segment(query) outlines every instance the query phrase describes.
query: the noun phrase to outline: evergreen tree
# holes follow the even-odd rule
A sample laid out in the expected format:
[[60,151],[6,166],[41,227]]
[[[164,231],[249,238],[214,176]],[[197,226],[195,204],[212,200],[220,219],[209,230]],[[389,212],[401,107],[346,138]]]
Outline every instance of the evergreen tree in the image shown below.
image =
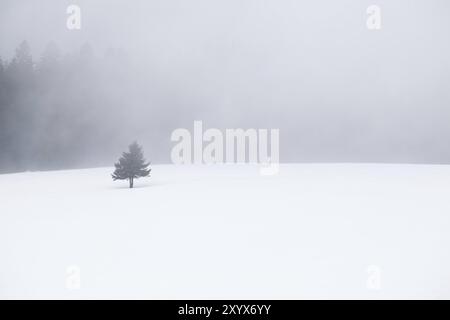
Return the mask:
[[145,177],[149,176],[151,169],[148,168],[149,165],[144,158],[142,148],[136,141],[129,146],[129,151],[123,153],[118,163],[115,163],[115,170],[112,175],[113,181],[120,180],[129,180],[129,187],[133,189],[134,183],[134,179],[137,179],[141,177]]
[[30,48],[27,41],[23,41],[17,48],[14,56],[9,66],[10,71],[17,79],[15,79],[19,82],[26,80],[27,77],[30,77],[34,70],[33,61]]
[[7,102],[4,107],[6,108],[5,115],[7,122],[4,130],[8,133],[9,137],[6,143],[8,145],[6,150],[7,156],[10,160],[13,171],[21,171],[31,169],[34,155],[33,152],[35,141],[35,136],[37,128],[36,123],[36,119],[40,115],[40,111],[36,106],[36,102],[38,95],[35,84],[35,70],[30,48],[27,42],[23,41],[17,48],[14,56],[5,71],[7,91]]
[[60,66],[59,64],[61,59],[61,55],[60,51],[58,47],[54,42],[51,42],[47,44],[46,48],[45,48],[38,65],[37,64],[37,68],[39,72],[44,74],[44,76],[48,76],[48,73],[53,73],[57,71]]

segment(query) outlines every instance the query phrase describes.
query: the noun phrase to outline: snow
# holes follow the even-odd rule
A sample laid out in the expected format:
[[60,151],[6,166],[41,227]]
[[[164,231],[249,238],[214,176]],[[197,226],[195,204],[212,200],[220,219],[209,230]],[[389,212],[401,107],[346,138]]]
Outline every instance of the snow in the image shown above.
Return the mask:
[[[110,176],[112,168],[26,173],[0,175],[0,298],[39,298],[75,299],[114,298],[161,299],[290,299],[329,298],[333,299],[450,298],[450,165],[336,164],[282,164],[278,175],[261,176],[257,165],[221,165],[197,166],[153,165],[151,178],[137,180],[135,189],[127,189],[127,182],[113,182]],[[79,288],[68,285],[72,278],[72,267],[79,271]]]

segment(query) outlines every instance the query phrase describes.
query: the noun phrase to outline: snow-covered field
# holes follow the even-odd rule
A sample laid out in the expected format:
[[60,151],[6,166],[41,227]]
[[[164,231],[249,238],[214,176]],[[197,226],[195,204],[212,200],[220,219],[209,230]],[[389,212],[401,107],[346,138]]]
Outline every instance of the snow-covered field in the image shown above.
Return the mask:
[[450,298],[450,166],[431,165],[327,164],[292,164],[281,166],[279,174],[274,176],[260,176],[258,166],[244,165],[191,166],[153,165],[151,178],[138,180],[135,189],[129,190],[126,182],[113,182],[110,177],[111,168],[12,174],[0,175],[0,298],[159,298],[163,299],[232,298],[272,299],[291,298]]

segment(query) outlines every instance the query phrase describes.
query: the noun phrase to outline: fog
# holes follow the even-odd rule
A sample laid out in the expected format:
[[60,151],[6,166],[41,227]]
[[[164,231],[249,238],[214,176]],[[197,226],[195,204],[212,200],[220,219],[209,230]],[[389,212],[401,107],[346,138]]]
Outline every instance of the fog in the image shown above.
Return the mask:
[[[0,151],[0,171],[38,170],[111,165],[130,142],[138,140],[144,147],[147,158],[154,163],[170,163],[170,133],[177,128],[192,129],[194,120],[201,120],[206,128],[280,128],[280,158],[282,162],[365,162],[450,163],[450,17],[449,1],[402,0],[378,1],[330,0],[309,1],[293,0],[140,0],[128,1],[106,0],[44,0],[38,1],[2,0],[0,4],[0,49],[4,78],[13,80],[0,82]],[[8,67],[17,55],[16,50],[23,41],[27,42],[33,58],[33,75]],[[66,7],[76,3],[81,9],[81,30],[68,30]],[[381,7],[381,30],[368,30],[366,8],[373,4]],[[44,65],[47,57],[52,57],[48,71]],[[25,84],[31,76],[32,84]]]

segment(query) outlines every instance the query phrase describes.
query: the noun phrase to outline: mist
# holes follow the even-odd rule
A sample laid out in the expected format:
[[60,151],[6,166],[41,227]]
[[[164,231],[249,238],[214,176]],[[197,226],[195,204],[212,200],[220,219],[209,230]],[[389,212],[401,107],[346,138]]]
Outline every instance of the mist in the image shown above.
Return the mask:
[[[450,163],[450,89],[449,2],[444,0],[375,1],[382,10],[382,26],[380,30],[368,30],[366,10],[374,1],[231,0],[226,1],[206,0],[125,1],[105,0],[41,1],[3,0],[0,6],[0,171],[43,170],[111,165],[130,142],[137,140],[143,145],[148,159],[153,163],[170,163],[171,132],[178,128],[192,129],[194,120],[202,120],[205,127],[280,129],[280,161],[285,162],[382,162],[405,163]],[[75,4],[81,8],[81,30],[67,29],[67,6]],[[32,60],[22,54],[28,50]]]

